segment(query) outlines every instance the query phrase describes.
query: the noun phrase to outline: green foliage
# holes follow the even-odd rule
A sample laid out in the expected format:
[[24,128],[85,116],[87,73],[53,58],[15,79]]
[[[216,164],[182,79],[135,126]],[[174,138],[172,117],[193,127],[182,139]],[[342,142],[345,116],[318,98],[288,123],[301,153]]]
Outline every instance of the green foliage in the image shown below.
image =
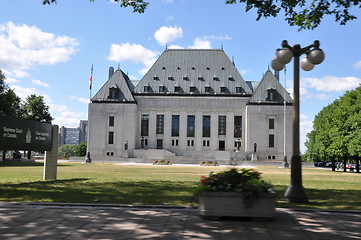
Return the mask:
[[87,146],[87,142],[85,141],[81,142],[77,147],[76,152],[76,156],[78,157],[82,157],[86,155]]
[[46,106],[44,101],[44,97],[42,96],[38,96],[34,94],[30,95],[26,98],[26,101],[21,104],[21,117],[25,119],[28,119],[46,123],[51,123],[53,119],[50,114],[49,111],[49,106]]
[[306,143],[307,149],[306,156],[316,161],[321,160],[325,160],[332,158],[340,160],[352,157],[361,157],[361,87],[358,87],[357,89],[347,92],[341,98],[336,100],[331,104],[321,110],[315,117],[312,131],[307,135],[308,139]]
[[[302,1],[294,0],[267,0],[263,1],[253,0],[239,0],[238,2],[246,4],[246,12],[252,9],[256,9],[258,15],[257,20],[263,17],[265,18],[270,17],[276,17],[282,11],[284,12],[285,20],[292,26],[298,26],[299,30],[306,29],[313,29],[319,26],[324,16],[333,16],[336,22],[338,22],[342,25],[345,25],[348,21],[356,19],[357,17],[351,14],[348,10],[352,7],[361,7],[361,1],[357,0],[351,0],[347,1],[341,0],[315,0],[311,1],[301,0]],[[226,0],[226,4],[236,4],[238,0]]]
[[253,169],[241,169],[233,168],[229,170],[216,173],[211,172],[208,176],[202,176],[198,187],[194,190],[195,195],[197,195],[204,191],[229,192],[238,192],[243,194],[243,198],[245,206],[249,207],[252,205],[253,199],[257,197],[261,193],[269,192],[273,192],[273,185],[261,179],[261,174]]
[[19,113],[20,105],[20,97],[16,96],[15,92],[11,89],[9,87],[5,82],[6,77],[5,77],[0,68],[0,115],[10,116],[14,117],[18,117]]
[[[121,7],[129,7],[133,8],[133,12],[141,13],[145,13],[144,12],[147,7],[149,3],[143,0],[112,0],[115,2],[119,2]],[[46,4],[56,3],[58,1],[56,0],[43,0],[43,4],[45,5]],[[95,1],[93,0],[89,0],[93,2]]]
[[[350,13],[351,7],[357,7],[361,8],[361,0],[316,0],[311,1],[301,0],[266,0],[262,1],[256,0],[226,0],[225,4],[237,4],[237,2],[245,5],[246,12],[252,9],[257,10],[257,21],[264,17],[264,18],[271,17],[277,17],[282,10],[285,16],[285,20],[292,26],[298,26],[299,30],[308,29],[313,29],[319,26],[324,16],[333,16],[336,22],[338,22],[342,25],[345,25],[348,21],[356,19],[357,17]],[[121,7],[129,7],[133,8],[133,12],[144,13],[149,3],[143,0],[114,0],[115,2],[119,2]],[[47,4],[56,3],[56,0],[43,0],[43,4]],[[93,2],[95,0],[89,0]]]
[[[43,163],[0,162],[0,202],[66,202],[75,203],[79,202],[124,204],[181,205],[190,205],[194,199],[191,192],[196,186],[199,176],[206,175],[211,171],[227,170],[223,167],[177,166],[158,166],[124,165],[117,163],[96,163],[92,164],[72,163],[59,163],[57,173],[58,179],[54,181],[43,181]],[[284,198],[284,193],[289,185],[290,172],[276,167],[270,167],[258,166],[258,170],[262,172],[262,177],[276,186],[277,202],[277,207],[313,209],[361,210],[361,174],[326,171],[315,168],[303,168],[303,182],[306,193],[311,202],[306,203],[289,203]]]
[[61,158],[68,158],[72,156],[76,156],[78,147],[77,145],[63,145],[58,148],[58,157]]

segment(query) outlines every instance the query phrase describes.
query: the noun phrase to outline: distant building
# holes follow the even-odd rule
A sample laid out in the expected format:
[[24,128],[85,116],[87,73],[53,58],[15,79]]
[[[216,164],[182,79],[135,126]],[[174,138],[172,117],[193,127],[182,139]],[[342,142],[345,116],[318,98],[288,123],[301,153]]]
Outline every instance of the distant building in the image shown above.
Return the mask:
[[[250,160],[252,155],[257,155],[258,160],[284,160],[284,143],[286,142],[286,154],[289,159],[292,149],[291,145],[292,137],[292,107],[293,101],[276,76],[268,69],[260,81],[245,81],[238,71],[233,63],[222,50],[202,50],[166,49],[159,58],[135,87],[126,74],[118,68],[115,72],[113,68],[109,68],[109,78],[91,100],[89,107],[89,149],[92,157],[99,157],[110,156],[116,157],[157,158],[175,157],[192,160],[196,158],[229,160],[237,158]],[[286,108],[286,130],[284,139],[284,112]]]
[[87,141],[88,135],[88,121],[86,120],[80,120],[79,126],[80,132],[79,143],[84,142],[82,141]]
[[75,128],[69,128],[62,126],[59,131],[59,146],[62,145],[77,145],[81,143],[82,142],[87,140],[88,128],[88,121],[86,120],[80,120],[80,122],[79,127]]

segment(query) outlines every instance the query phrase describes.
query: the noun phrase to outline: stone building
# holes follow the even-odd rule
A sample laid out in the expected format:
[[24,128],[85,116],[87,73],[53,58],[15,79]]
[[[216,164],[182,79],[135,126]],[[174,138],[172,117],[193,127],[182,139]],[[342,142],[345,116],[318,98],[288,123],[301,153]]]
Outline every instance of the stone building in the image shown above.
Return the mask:
[[[203,50],[166,49],[135,87],[126,74],[119,67],[115,72],[112,66],[109,70],[109,78],[91,100],[89,107],[89,150],[93,158],[99,157],[122,158],[127,157],[149,159],[177,159],[181,162],[207,160],[251,160],[252,154],[259,160],[284,160],[284,145],[288,159],[291,155],[292,125],[292,100],[275,75],[268,69],[259,82],[251,81],[245,81],[224,51],[219,49]],[[284,112],[286,116],[286,126],[284,120]]]

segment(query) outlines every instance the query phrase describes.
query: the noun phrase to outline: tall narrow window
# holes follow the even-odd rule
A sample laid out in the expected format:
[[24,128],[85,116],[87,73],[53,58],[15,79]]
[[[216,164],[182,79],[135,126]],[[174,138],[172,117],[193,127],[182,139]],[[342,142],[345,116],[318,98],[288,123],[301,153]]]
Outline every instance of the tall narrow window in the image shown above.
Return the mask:
[[172,137],[178,137],[179,135],[179,128],[180,124],[179,119],[179,115],[172,115],[172,128],[171,133]]
[[195,135],[195,115],[188,115],[187,118],[187,137],[194,137]]
[[114,87],[110,88],[109,89],[109,94],[108,98],[111,99],[119,99],[119,89],[117,88],[112,88]]
[[226,116],[222,115],[220,116],[218,116],[218,135],[226,135]]
[[275,121],[274,120],[276,119],[269,119],[269,129],[274,129],[274,123]]
[[269,136],[269,146],[270,148],[274,148],[274,136],[275,135],[271,134]]
[[109,126],[114,126],[114,116],[109,116]]
[[267,90],[267,99],[265,100],[270,101],[277,101],[278,99],[278,94],[276,90],[274,89],[271,89]]
[[210,93],[211,91],[211,87],[209,86],[205,86],[205,93]]
[[164,115],[157,115],[156,122],[156,134],[164,134]]
[[211,125],[210,127],[211,116],[203,116],[203,131],[202,136],[205,137],[210,137]]
[[108,144],[114,144],[114,132],[109,132],[108,137]]
[[242,136],[242,116],[235,116],[234,119],[234,137],[237,138],[241,138]]
[[149,132],[149,115],[147,114],[143,114],[141,117],[141,136],[148,136]]

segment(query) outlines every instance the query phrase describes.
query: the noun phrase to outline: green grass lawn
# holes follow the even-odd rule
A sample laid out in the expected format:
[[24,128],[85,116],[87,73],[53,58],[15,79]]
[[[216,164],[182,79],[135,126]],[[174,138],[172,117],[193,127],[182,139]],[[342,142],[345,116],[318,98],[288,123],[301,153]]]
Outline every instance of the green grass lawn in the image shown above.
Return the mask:
[[[11,202],[53,202],[76,203],[105,203],[128,204],[183,205],[197,205],[192,195],[192,191],[196,186],[200,176],[205,175],[212,171],[217,172],[225,169],[221,167],[204,167],[196,166],[192,167],[170,166],[135,166],[106,163],[85,164],[75,163],[59,163],[58,168],[58,176],[56,181],[43,181],[43,163],[0,163],[0,201]],[[303,184],[310,202],[306,204],[287,203],[283,197],[285,191],[289,184],[290,178],[290,170],[276,167],[258,167],[257,170],[262,172],[263,178],[269,181],[275,185],[278,198],[277,207],[357,210],[361,210],[361,174],[354,173],[334,172],[322,169],[308,168],[303,168]]]

